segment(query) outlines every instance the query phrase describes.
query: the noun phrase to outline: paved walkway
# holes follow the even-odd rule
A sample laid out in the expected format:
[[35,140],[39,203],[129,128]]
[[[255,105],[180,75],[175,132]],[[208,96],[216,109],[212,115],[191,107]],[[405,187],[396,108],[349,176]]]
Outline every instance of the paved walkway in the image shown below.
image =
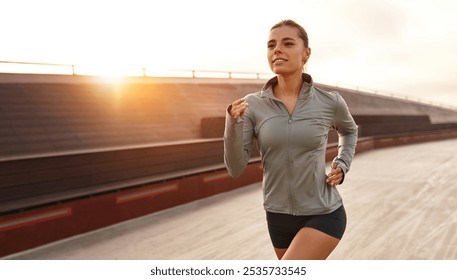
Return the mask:
[[[348,226],[344,238],[329,259],[457,259],[457,139],[370,151],[357,155],[344,184],[340,188],[348,215]],[[254,184],[247,187],[156,213],[106,228],[10,256],[11,259],[276,259],[266,229],[265,216],[262,206],[260,184]]]

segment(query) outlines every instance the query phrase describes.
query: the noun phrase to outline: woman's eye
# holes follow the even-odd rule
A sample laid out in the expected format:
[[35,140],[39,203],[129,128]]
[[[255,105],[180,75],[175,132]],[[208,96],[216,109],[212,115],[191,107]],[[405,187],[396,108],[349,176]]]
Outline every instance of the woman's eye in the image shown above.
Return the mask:
[[266,47],[268,47],[268,49],[270,49],[274,48],[274,45],[270,44]]
[[287,42],[286,44],[285,42],[285,46],[292,46],[295,44],[291,42]]

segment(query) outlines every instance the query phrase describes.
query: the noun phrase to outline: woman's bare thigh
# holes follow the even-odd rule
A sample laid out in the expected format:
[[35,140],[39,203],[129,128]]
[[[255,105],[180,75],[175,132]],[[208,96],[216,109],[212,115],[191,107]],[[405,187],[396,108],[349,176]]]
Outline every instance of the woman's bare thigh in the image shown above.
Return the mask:
[[[317,260],[323,260],[327,258],[336,247],[340,240],[313,228],[307,227],[303,227],[297,234],[292,241],[288,249],[279,249],[275,248],[275,251],[279,259],[279,254],[277,253],[283,254],[280,259],[285,260],[296,260],[300,259]],[[284,252],[281,250],[287,250]]]

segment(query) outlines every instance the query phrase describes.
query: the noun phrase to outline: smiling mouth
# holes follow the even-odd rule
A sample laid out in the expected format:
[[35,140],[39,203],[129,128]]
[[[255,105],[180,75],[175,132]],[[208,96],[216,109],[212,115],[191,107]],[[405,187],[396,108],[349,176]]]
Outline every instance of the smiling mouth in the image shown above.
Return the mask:
[[278,58],[273,60],[273,64],[285,62],[288,60],[282,58]]

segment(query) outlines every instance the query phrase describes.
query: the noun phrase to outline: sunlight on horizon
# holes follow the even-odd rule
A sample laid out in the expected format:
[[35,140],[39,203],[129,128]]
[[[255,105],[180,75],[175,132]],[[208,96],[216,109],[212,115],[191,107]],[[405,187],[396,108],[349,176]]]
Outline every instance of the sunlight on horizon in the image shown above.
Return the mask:
[[[457,2],[448,0],[400,1],[389,1],[327,0],[285,0],[280,3],[268,0],[260,1],[233,0],[229,3],[205,0],[184,1],[176,0],[153,2],[145,0],[115,1],[90,0],[72,1],[44,0],[40,1],[16,0],[0,4],[2,10],[1,25],[7,27],[2,30],[2,43],[0,47],[0,60],[51,63],[75,65],[75,74],[111,77],[132,76],[166,77],[171,76],[193,77],[195,69],[197,77],[212,75],[219,77],[228,77],[227,72],[254,72],[271,73],[266,58],[266,43],[270,27],[279,21],[288,18],[296,20],[307,30],[312,51],[308,71],[318,83],[322,78],[334,84],[351,84],[361,87],[402,93],[422,98],[428,98],[457,105],[455,76],[457,64],[457,56],[453,55],[457,40],[456,20],[453,12],[457,6]],[[15,72],[72,74],[72,67],[5,65],[0,63],[0,72]]]

